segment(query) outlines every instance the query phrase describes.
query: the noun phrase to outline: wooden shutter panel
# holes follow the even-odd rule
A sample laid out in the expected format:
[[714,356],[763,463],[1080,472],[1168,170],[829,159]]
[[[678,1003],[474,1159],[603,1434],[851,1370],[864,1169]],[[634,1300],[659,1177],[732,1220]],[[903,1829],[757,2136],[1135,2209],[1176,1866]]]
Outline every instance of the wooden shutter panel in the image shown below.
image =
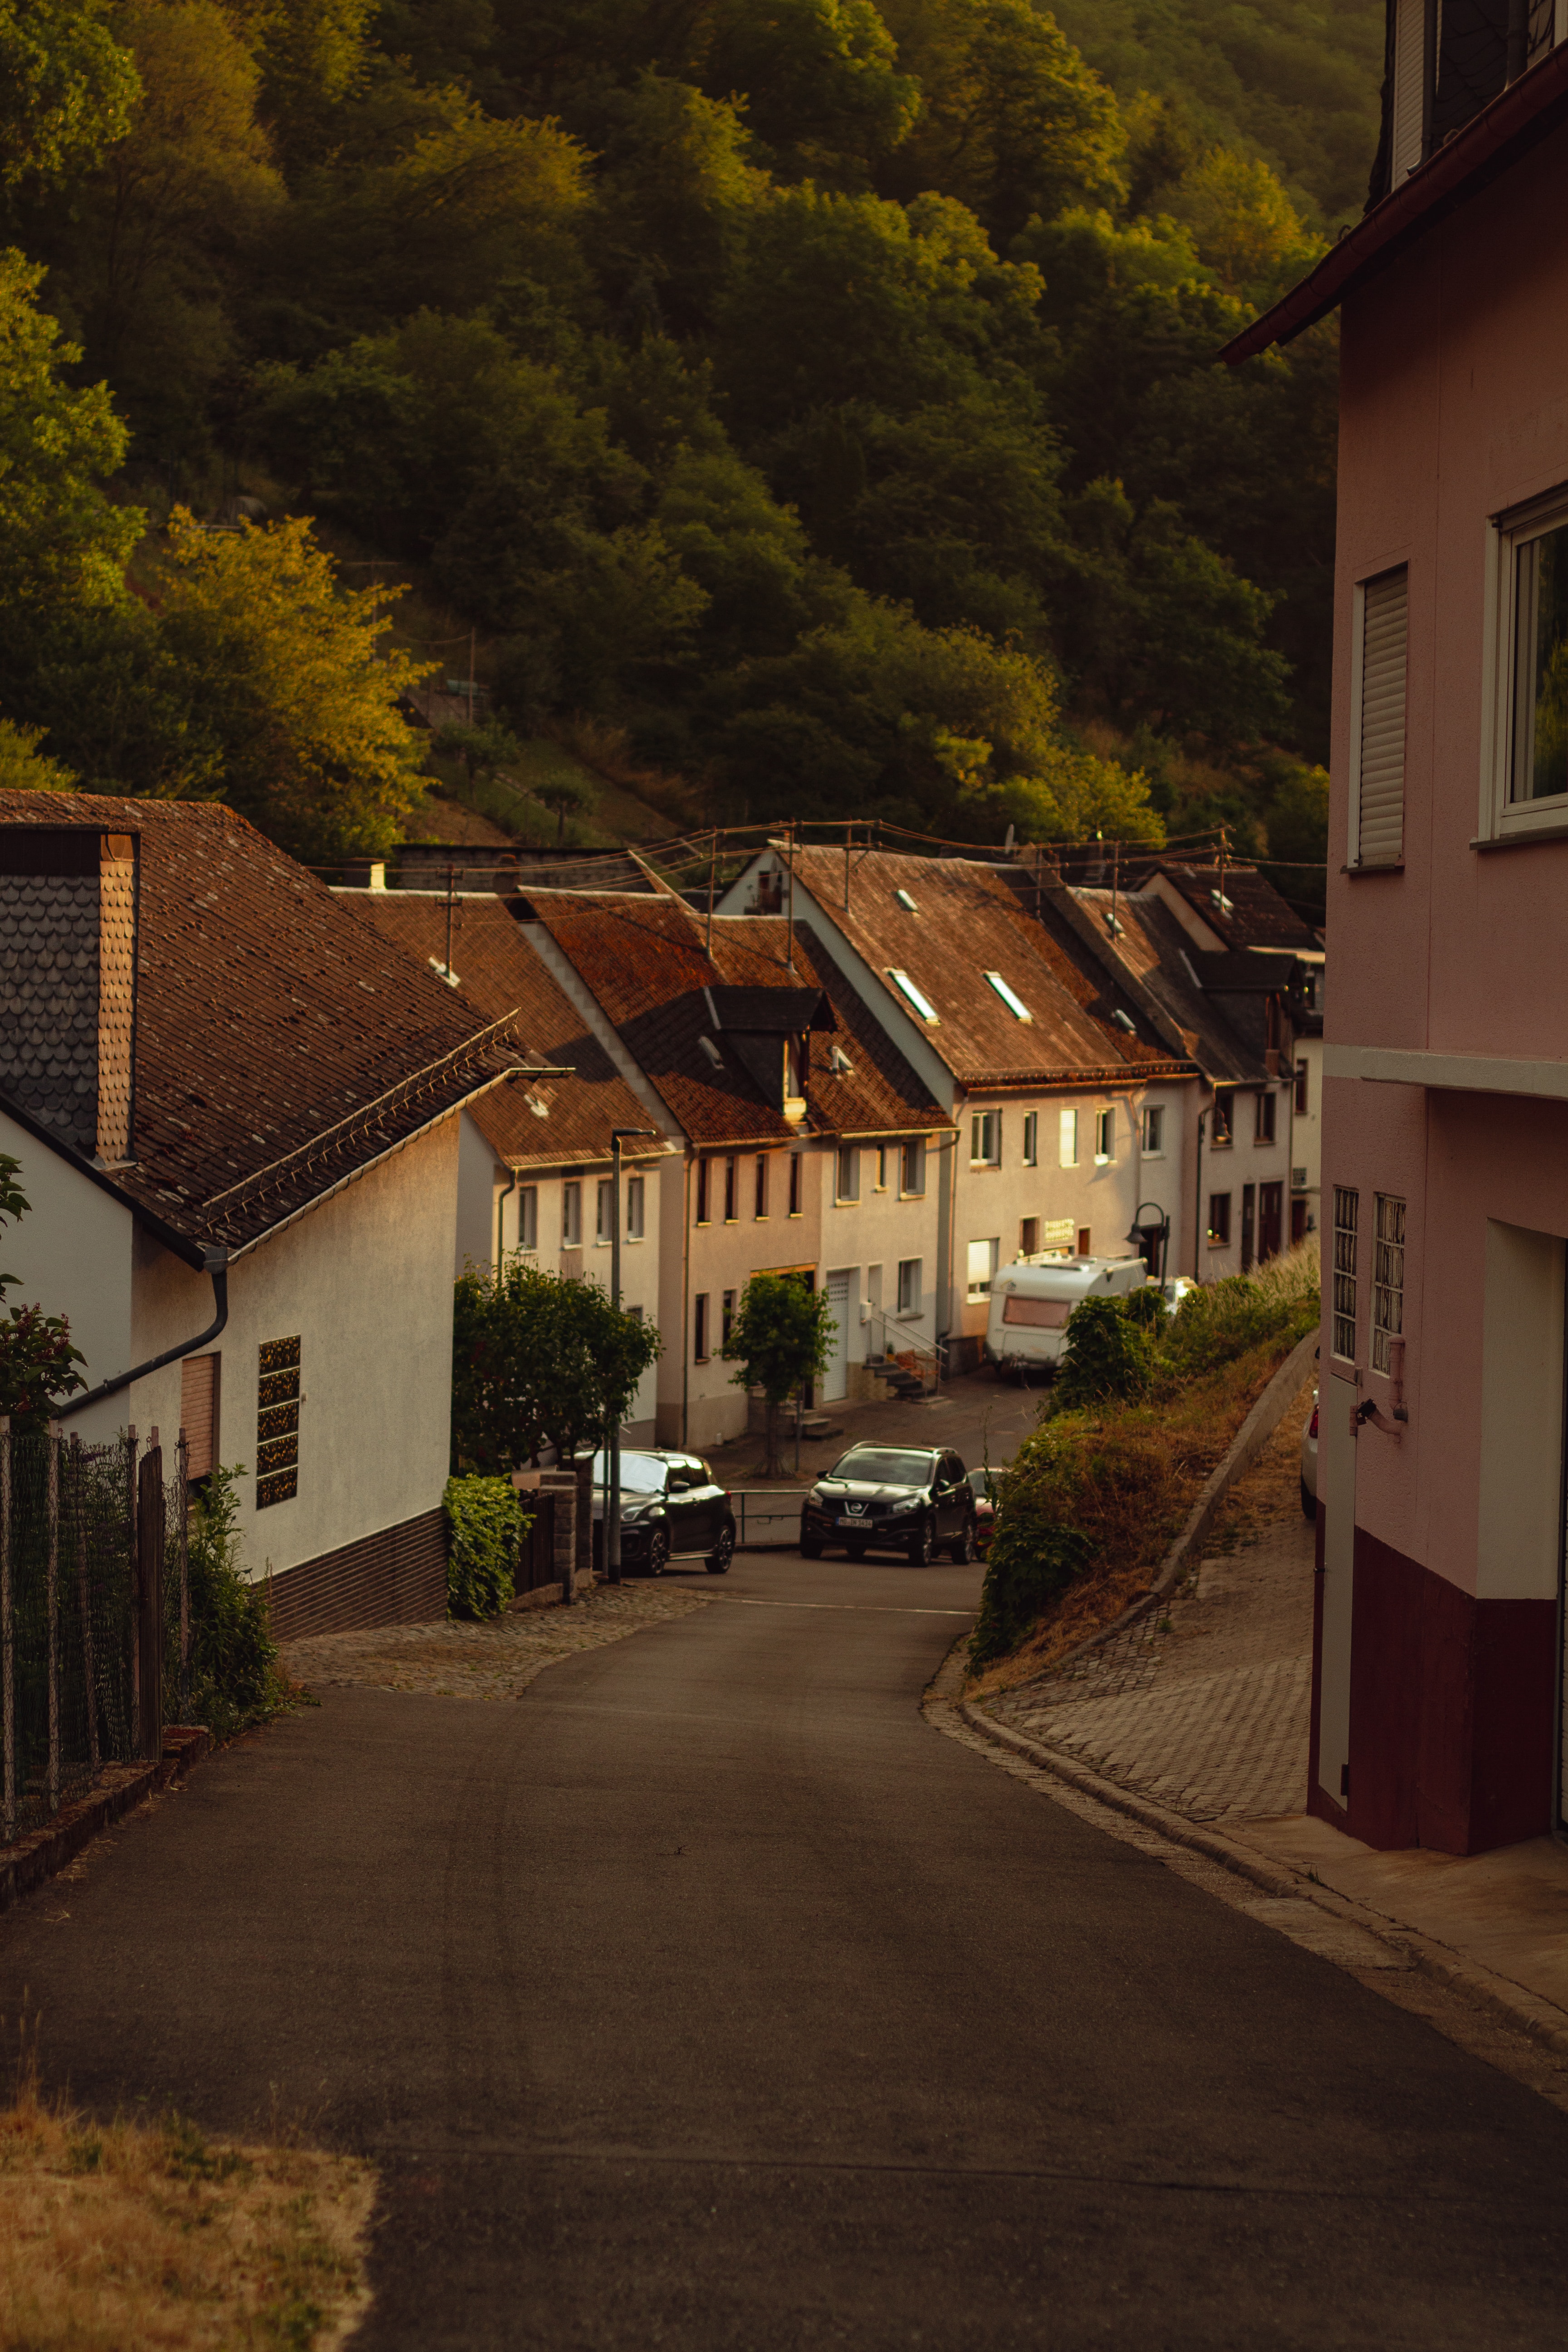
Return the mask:
[[1364,587],[1360,722],[1360,757],[1356,863],[1398,863],[1403,854],[1407,647],[1407,573],[1403,568],[1367,583]]
[[192,1480],[208,1475],[215,1465],[217,1445],[218,1394],[218,1353],[184,1358],[181,1366],[182,1391],[181,1417],[188,1451],[188,1475]]

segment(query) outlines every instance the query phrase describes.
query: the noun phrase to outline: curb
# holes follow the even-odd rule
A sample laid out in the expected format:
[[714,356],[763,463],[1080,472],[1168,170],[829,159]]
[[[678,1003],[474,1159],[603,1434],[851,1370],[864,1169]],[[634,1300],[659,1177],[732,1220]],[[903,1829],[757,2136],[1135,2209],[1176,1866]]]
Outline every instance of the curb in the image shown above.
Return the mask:
[[148,1798],[181,1780],[213,1748],[212,1734],[199,1727],[168,1727],[163,1734],[163,1753],[158,1760],[131,1767],[107,1768],[121,1776],[73,1805],[65,1806],[47,1826],[16,1842],[0,1856],[0,1914],[5,1912],[69,1864],[95,1836]]
[[1526,2034],[1560,2054],[1568,2054],[1568,2013],[1542,1997],[1461,1957],[1453,1948],[1337,1893],[1215,1830],[1203,1828],[1148,1799],[1135,1795],[1042,1742],[1001,1727],[969,1702],[942,1692],[940,1674],[927,1696],[946,1701],[972,1729],[994,1745],[1005,1748],[1095,1801],[1134,1820],[1173,1843],[1194,1851],[1271,1896],[1306,1900],[1325,1913],[1363,1928],[1409,1967],[1476,2001],[1502,2023]]

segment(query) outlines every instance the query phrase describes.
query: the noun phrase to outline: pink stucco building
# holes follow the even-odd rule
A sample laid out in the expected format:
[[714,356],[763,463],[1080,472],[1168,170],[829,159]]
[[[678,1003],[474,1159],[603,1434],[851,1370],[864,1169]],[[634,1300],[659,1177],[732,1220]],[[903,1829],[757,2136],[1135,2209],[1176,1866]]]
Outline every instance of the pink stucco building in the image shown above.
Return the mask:
[[1477,1852],[1563,1825],[1564,1238],[1568,1234],[1568,8],[1556,0],[1391,0],[1383,137],[1367,215],[1297,289],[1229,348],[1237,364],[1339,307],[1342,346],[1329,923],[1334,980],[1324,1039],[1320,1508],[1310,1807],[1372,1844]]

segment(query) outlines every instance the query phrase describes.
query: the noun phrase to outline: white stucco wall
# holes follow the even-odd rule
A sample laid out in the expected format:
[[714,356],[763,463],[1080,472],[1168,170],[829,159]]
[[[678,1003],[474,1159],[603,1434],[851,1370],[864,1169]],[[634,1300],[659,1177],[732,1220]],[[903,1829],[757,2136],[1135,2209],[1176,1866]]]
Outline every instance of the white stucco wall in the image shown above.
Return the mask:
[[470,1260],[482,1266],[494,1265],[497,1244],[496,1198],[499,1181],[506,1181],[491,1148],[469,1113],[466,1109],[458,1115],[455,1254],[454,1278]]
[[132,1365],[132,1218],[130,1211],[0,1110],[0,1151],[20,1162],[19,1183],[31,1206],[26,1217],[0,1230],[0,1269],[17,1277],[7,1296],[8,1306],[39,1305],[48,1313],[66,1315],[72,1340],[88,1360],[79,1370],[89,1389]]
[[[859,1199],[850,1203],[837,1199],[837,1149],[827,1149],[814,1157],[814,1174],[820,1192],[819,1240],[822,1286],[836,1273],[848,1274],[847,1363],[862,1363],[886,1348],[932,1350],[937,1337],[945,1276],[940,1217],[939,1138],[931,1138],[926,1149],[924,1193],[903,1198],[900,1191],[900,1156],[898,1143],[859,1145]],[[920,1260],[921,1268],[920,1313],[900,1317],[897,1309],[899,1265],[905,1260]],[[847,1392],[827,1381],[821,1391],[827,1402]],[[886,1153],[886,1185],[878,1185],[879,1149]],[[863,1323],[858,1311],[862,1304],[872,1310]]]
[[[245,1564],[253,1576],[283,1570],[437,1507],[447,1476],[458,1122],[454,1117],[231,1265],[228,1324],[216,1346],[220,1358],[219,1458],[247,1466],[239,1488]],[[300,1337],[301,1403],[298,1496],[259,1511],[255,1508],[258,1350],[265,1340]],[[139,1361],[201,1328],[211,1318],[211,1285],[142,1234],[135,1249],[133,1344]],[[176,1361],[88,1415],[100,1433],[132,1423],[144,1437],[154,1423],[170,1444],[180,1423],[181,1370]]]

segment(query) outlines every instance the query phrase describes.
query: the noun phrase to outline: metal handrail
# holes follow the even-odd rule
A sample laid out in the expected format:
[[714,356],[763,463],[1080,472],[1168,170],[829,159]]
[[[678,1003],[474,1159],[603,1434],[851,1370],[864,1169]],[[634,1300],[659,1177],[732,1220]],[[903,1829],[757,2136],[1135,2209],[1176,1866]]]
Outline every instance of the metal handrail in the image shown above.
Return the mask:
[[[945,1372],[946,1342],[940,1340],[929,1347],[903,1332],[901,1327],[894,1327],[900,1344],[896,1347],[889,1347],[889,1318],[884,1309],[869,1307],[868,1312],[871,1325],[880,1324],[884,1355],[883,1360],[901,1354],[912,1355],[931,1366],[933,1390],[939,1391]],[[878,1359],[868,1357],[866,1360],[873,1369]]]

